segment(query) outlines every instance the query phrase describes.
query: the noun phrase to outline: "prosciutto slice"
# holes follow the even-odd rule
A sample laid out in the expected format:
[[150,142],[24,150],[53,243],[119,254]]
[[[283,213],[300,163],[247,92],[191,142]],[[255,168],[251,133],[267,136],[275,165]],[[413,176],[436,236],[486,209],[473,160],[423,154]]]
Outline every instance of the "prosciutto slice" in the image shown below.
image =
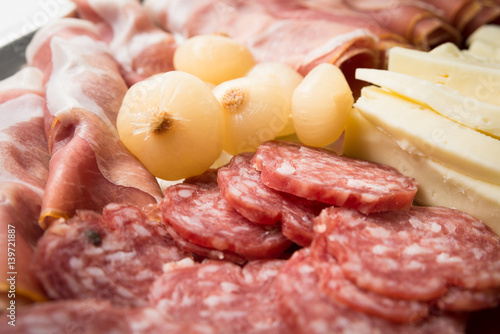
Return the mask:
[[329,62],[341,68],[355,91],[354,68],[363,67],[369,68],[378,67],[379,55],[376,38],[367,30],[348,23],[312,19],[285,19],[273,16],[260,2],[245,0],[211,1],[203,0],[186,1],[174,0],[149,0],[144,4],[148,12],[158,24],[166,30],[185,37],[190,37],[197,34],[221,33],[226,34],[250,48],[257,61],[276,61],[285,63],[304,74],[320,63]]
[[72,0],[77,6],[77,12],[80,17],[96,24],[100,36],[109,46],[111,52],[120,65],[121,72],[129,86],[154,74],[173,70],[173,56],[176,46],[173,36],[155,25],[137,0]]
[[454,1],[440,0],[419,0],[419,1],[428,5],[443,15],[443,17],[453,24],[462,34],[466,38],[479,27],[486,24],[500,24],[500,5],[497,1],[479,0],[458,0]]
[[[50,39],[50,57],[52,69],[46,87],[47,108],[46,123],[51,127],[46,129],[51,156],[50,165],[50,172],[43,200],[40,224],[45,229],[54,219],[71,217],[77,209],[101,211],[105,205],[111,202],[133,204],[140,207],[159,201],[162,195],[159,185],[154,177],[125,147],[119,139],[115,125],[115,120],[127,87],[119,71],[118,66],[104,43],[86,35],[75,35],[70,33],[73,26],[82,24],[69,19],[62,19],[54,24],[63,26],[58,30],[50,26],[35,35],[33,41],[32,60],[44,58],[44,48],[35,48],[40,45],[48,45],[46,39]],[[48,34],[47,30],[60,31],[55,37]]]
[[44,133],[43,118],[45,100],[42,93],[43,84],[41,71],[32,67],[27,67],[0,83],[0,223],[1,227],[0,236],[3,245],[0,251],[0,303],[9,302],[7,294],[11,288],[8,279],[14,277],[17,302],[26,301],[37,301],[45,299],[45,295],[37,281],[30,266],[30,261],[33,256],[33,248],[43,231],[38,224],[38,219],[45,185],[48,175],[49,153]]
[[340,17],[362,18],[364,24],[381,33],[388,31],[406,38],[413,45],[424,50],[429,50],[442,43],[449,42],[460,44],[462,40],[460,33],[446,18],[442,17],[441,13],[434,8],[421,1],[415,1],[401,0],[397,1],[369,0],[337,1],[329,0],[295,0],[299,3],[306,7],[333,18]]

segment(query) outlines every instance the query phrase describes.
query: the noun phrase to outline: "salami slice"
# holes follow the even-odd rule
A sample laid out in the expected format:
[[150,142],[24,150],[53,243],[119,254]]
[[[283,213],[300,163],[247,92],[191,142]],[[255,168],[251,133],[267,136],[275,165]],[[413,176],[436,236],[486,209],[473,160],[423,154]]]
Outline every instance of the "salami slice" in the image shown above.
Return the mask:
[[315,231],[326,233],[328,244],[328,249],[337,259],[345,275],[362,288],[387,296],[404,299],[427,300],[439,298],[445,294],[448,288],[453,286],[473,290],[498,289],[500,285],[500,239],[481,222],[467,214],[453,209],[441,207],[412,207],[410,210],[364,215],[354,210],[345,208],[327,208],[315,219]]
[[243,264],[247,262],[245,258],[233,252],[213,249],[198,245],[194,243],[190,242],[179,235],[173,227],[166,223],[165,227],[170,235],[175,241],[178,246],[184,251],[192,253],[195,259],[200,262],[206,259],[210,259],[223,261],[227,261],[238,264]]
[[232,158],[228,166],[219,169],[217,180],[223,196],[230,205],[243,216],[253,222],[263,224],[275,224],[281,220],[283,234],[296,243],[302,246],[309,246],[313,236],[313,219],[326,205],[319,202],[309,200],[275,190],[263,184],[260,178],[260,173],[251,166],[252,153],[243,153]]
[[276,288],[279,297],[279,308],[282,317],[288,326],[290,332],[314,334],[339,333],[382,333],[386,334],[397,333],[409,334],[414,333],[422,334],[427,333],[463,333],[465,329],[464,322],[454,317],[446,315],[429,317],[426,321],[410,324],[400,324],[360,312],[358,312],[330,297],[322,291],[319,285],[319,277],[311,257],[310,248],[305,248],[296,252],[289,261],[282,266],[275,280]]
[[328,253],[325,235],[319,235],[314,241],[311,247],[311,254],[319,279],[319,284],[323,292],[340,303],[344,304],[352,309],[392,321],[402,323],[415,323],[424,319],[429,315],[429,305],[424,302],[403,300],[390,298],[373,292],[362,289],[345,277],[336,259]]
[[140,210],[133,206],[110,204],[103,211],[102,215],[91,211],[81,211],[73,218],[65,222],[60,220],[48,229],[38,243],[34,257],[34,271],[49,296],[54,299],[79,299],[92,298],[108,300],[117,305],[140,306],[146,304],[148,290],[153,281],[162,274],[162,266],[166,263],[184,258],[190,255],[180,250],[157,219],[150,219]]
[[275,141],[271,141],[261,144],[252,160],[253,166],[261,172],[261,179],[264,184],[272,188],[311,200],[315,200],[338,206],[353,208],[365,213],[389,211],[410,208],[417,190],[417,184],[414,179],[404,176],[394,168],[370,162],[337,155],[333,152],[324,149],[308,147],[298,143]]
[[279,225],[268,225],[256,224],[243,217],[223,198],[216,180],[216,173],[208,170],[207,174],[167,188],[164,194],[165,196],[161,204],[163,221],[174,229],[177,234],[188,242],[205,248],[227,252],[234,253],[248,260],[279,257],[292,243],[283,235]]
[[216,333],[212,327],[192,322],[188,323],[165,317],[158,310],[148,307],[130,308],[113,306],[110,302],[89,299],[85,300],[54,301],[36,304],[18,310],[16,315],[15,326],[10,325],[7,321],[0,322],[0,333],[7,334],[74,333],[102,334],[106,333],[135,334],[147,333],[152,334],[161,334],[165,333],[176,334],[190,333],[195,334],[205,334]]
[[282,326],[277,310],[276,297],[273,283],[278,270],[284,262],[283,260],[261,260],[249,262],[243,268],[230,262],[208,261],[200,264],[192,262],[184,261],[184,265],[172,265],[172,269],[166,268],[165,274],[155,282],[151,289],[150,296],[151,304],[163,312],[181,321],[205,324],[215,327],[219,333],[283,333]]

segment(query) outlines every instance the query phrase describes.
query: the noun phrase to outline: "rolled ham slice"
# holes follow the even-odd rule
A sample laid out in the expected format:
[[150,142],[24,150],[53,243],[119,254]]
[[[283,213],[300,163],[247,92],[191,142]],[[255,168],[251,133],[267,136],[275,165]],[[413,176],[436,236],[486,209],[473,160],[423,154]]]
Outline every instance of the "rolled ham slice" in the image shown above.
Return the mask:
[[447,42],[459,44],[463,41],[459,31],[445,18],[436,9],[421,1],[412,1],[404,0],[400,1],[368,0],[339,1],[325,0],[295,0],[304,6],[334,17],[359,17],[364,18],[364,24],[372,28],[373,30],[382,32],[386,30],[404,37],[413,45],[418,48],[425,50],[429,50],[440,44]]
[[[0,219],[2,247],[0,251],[0,303],[3,309],[9,306],[12,299],[19,308],[23,303],[45,300],[45,294],[37,280],[30,265],[35,245],[44,231],[37,225],[46,181],[48,176],[49,154],[44,132],[44,124],[43,120],[45,100],[43,96],[43,76],[41,71],[30,66],[21,70],[11,77],[0,82]],[[8,297],[12,291],[11,282],[13,283],[15,298]]]
[[173,36],[155,25],[137,0],[72,0],[77,6],[77,12],[80,17],[96,24],[100,36],[109,46],[111,52],[120,65],[120,69],[126,81],[129,86],[154,74],[173,70],[173,56],[176,46]]
[[465,39],[466,38],[482,25],[489,24],[500,24],[500,5],[498,1],[479,0],[458,0],[454,1],[440,0],[418,0],[432,7],[461,32]]
[[[64,34],[59,30],[49,26],[47,30],[53,29],[60,32],[55,36],[51,36],[43,29],[33,37],[33,45],[47,45],[45,39],[50,39],[50,57],[52,69],[46,86],[47,108],[50,127],[46,130],[51,157],[50,164],[50,172],[43,200],[40,224],[45,229],[55,218],[68,218],[74,215],[77,209],[101,211],[105,205],[111,202],[142,206],[159,201],[162,195],[159,185],[154,177],[125,147],[119,139],[115,125],[116,116],[127,87],[121,75],[117,64],[109,52],[106,44],[86,35]],[[38,52],[33,51],[32,59],[44,58],[43,48],[38,48]],[[72,23],[64,19],[54,24],[61,25],[71,31]]]
[[248,0],[242,1],[210,1],[148,0],[145,4],[146,9],[156,23],[166,30],[184,37],[189,37],[200,34],[223,33],[248,46],[257,61],[276,61],[286,63],[303,75],[320,63],[329,62],[341,68],[355,91],[360,83],[354,79],[354,69],[358,67],[374,68],[379,66],[378,61],[379,53],[377,47],[376,37],[367,30],[347,23],[310,19],[283,19],[271,15],[263,5],[258,2]]

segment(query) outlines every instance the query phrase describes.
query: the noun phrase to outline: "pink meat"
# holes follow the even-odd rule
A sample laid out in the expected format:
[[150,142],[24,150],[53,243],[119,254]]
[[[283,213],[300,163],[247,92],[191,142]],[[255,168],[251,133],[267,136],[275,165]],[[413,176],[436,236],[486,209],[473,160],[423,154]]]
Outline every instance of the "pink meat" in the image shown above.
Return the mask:
[[479,27],[488,24],[498,24],[500,21],[500,4],[493,2],[495,1],[460,0],[455,1],[437,0],[419,0],[419,3],[426,5],[442,15],[442,17],[451,23],[460,31],[462,35],[466,38]]
[[[45,118],[49,148],[51,152],[50,172],[43,201],[40,223],[44,229],[54,220],[60,217],[69,218],[81,209],[101,211],[105,205],[112,202],[132,204],[140,207],[160,201],[162,194],[157,180],[126,148],[119,139],[115,125],[116,117],[127,89],[116,62],[110,54],[106,45],[85,34],[81,36],[74,31],[85,26],[89,31],[96,28],[89,22],[76,19],[60,19],[42,29],[34,36],[29,48],[33,55],[29,59],[36,59],[48,57],[52,65],[50,74],[46,87],[47,111]],[[41,46],[49,45],[50,49]]]
[[394,298],[425,300],[430,300],[445,296],[448,286],[474,290],[494,289],[498,291],[500,287],[500,239],[481,222],[467,214],[453,209],[441,207],[413,207],[407,211],[402,211],[364,215],[354,210],[345,208],[326,208],[315,221],[315,231],[326,234],[329,252],[336,257],[345,275],[359,286],[365,289]]
[[99,35],[109,46],[111,52],[120,65],[121,72],[129,86],[154,74],[166,72],[174,69],[173,64],[173,56],[176,46],[173,36],[155,25],[141,5],[138,0],[73,0],[77,6],[77,13],[81,18],[95,23],[99,31]]
[[51,298],[56,299],[82,299],[93,298],[111,301],[114,305],[137,306],[147,305],[147,294],[153,281],[161,275],[164,264],[185,258],[189,255],[180,250],[161,224],[158,217],[148,217],[144,212],[133,206],[110,204],[103,211],[102,215],[89,211],[79,211],[77,215],[67,221],[60,220],[51,225],[39,242],[35,252],[34,263],[36,275]]
[[261,179],[264,184],[272,188],[311,200],[315,200],[337,206],[351,207],[364,213],[387,211],[410,208],[417,190],[417,184],[414,179],[404,176],[394,168],[370,162],[337,155],[333,152],[322,149],[308,147],[297,143],[277,141],[269,141],[261,145],[252,159],[253,166],[261,172]]
[[189,180],[181,184],[173,185],[166,189],[164,198],[161,204],[163,221],[172,227],[178,235],[189,242],[205,248],[227,252],[234,253],[246,259],[275,258],[282,254],[292,243],[282,234],[279,226],[256,224],[245,218],[232,208],[222,196],[216,180],[217,175],[215,170],[209,170],[204,176]]
[[336,259],[327,251],[326,236],[321,233],[314,241],[311,247],[311,259],[315,266],[319,279],[319,285],[323,292],[340,303],[360,312],[379,317],[392,321],[400,323],[414,323],[424,320],[429,314],[429,305],[423,302],[389,298],[385,296],[365,290],[359,287],[346,277],[343,272]]
[[217,179],[222,194],[225,200],[243,216],[253,222],[263,224],[275,224],[281,221],[283,234],[291,240],[302,246],[309,245],[313,237],[313,219],[326,206],[322,203],[312,201],[277,191],[264,185],[260,178],[260,173],[252,167],[251,162],[252,154],[244,153],[233,157],[229,165],[219,169]]
[[198,334],[211,334],[216,332],[212,327],[191,322],[183,322],[163,316],[158,310],[150,307],[133,308],[117,307],[108,302],[89,299],[87,300],[53,301],[38,304],[17,311],[16,316],[15,326],[9,325],[7,321],[1,321],[0,326],[0,333],[7,334],[72,333],[99,334],[109,333],[136,334],[144,333],[153,334],[183,334],[187,333]]
[[7,284],[12,272],[16,273],[16,295],[20,304],[24,301],[42,300],[46,298],[45,293],[38,282],[30,265],[36,243],[43,233],[38,223],[42,200],[48,175],[50,157],[44,131],[44,123],[43,119],[45,102],[43,95],[43,74],[38,69],[31,67],[25,67],[12,76],[0,81],[0,235],[2,246],[0,252],[0,279],[4,286],[0,295],[0,304],[9,303],[6,292],[10,289]]
[[181,321],[205,324],[215,327],[219,333],[284,333],[280,317],[277,310],[276,297],[273,282],[283,261],[277,260],[263,260],[250,262],[242,268],[229,262],[209,261],[200,264],[192,262],[173,264],[172,268],[168,268],[163,276],[155,282],[151,289],[150,298],[152,305],[170,316]]
[[329,21],[312,19],[286,19],[275,17],[260,3],[250,0],[228,0],[224,1],[208,0],[185,1],[179,0],[148,0],[145,5],[149,14],[157,24],[167,31],[186,37],[190,37],[200,34],[223,33],[248,46],[257,61],[277,61],[285,63],[304,74],[320,63],[329,62],[341,68],[350,83],[358,88],[361,83],[355,79],[354,72],[356,67],[377,67],[379,59],[376,38],[364,29],[343,20]]
[[[433,8],[420,1],[404,1],[390,2],[382,0],[355,0],[339,2],[324,0],[309,0],[305,1],[296,1],[317,12],[319,16],[335,18],[337,16],[343,17],[343,16],[359,18],[363,18],[373,33],[381,36],[382,40],[386,35],[385,30],[406,38],[412,44],[425,50],[429,50],[436,46],[446,42],[451,42],[459,45],[462,41],[462,37],[457,29],[440,13]],[[274,2],[282,2],[282,0],[274,0]]]
[[382,333],[386,334],[395,333],[416,333],[420,334],[429,333],[464,333],[465,327],[464,321],[446,315],[429,317],[427,320],[410,324],[399,324],[377,317],[358,312],[330,297],[321,290],[319,277],[309,248],[304,248],[294,254],[292,258],[282,266],[275,280],[276,289],[279,296],[278,307],[282,318],[291,332],[296,333],[320,334],[333,333]]

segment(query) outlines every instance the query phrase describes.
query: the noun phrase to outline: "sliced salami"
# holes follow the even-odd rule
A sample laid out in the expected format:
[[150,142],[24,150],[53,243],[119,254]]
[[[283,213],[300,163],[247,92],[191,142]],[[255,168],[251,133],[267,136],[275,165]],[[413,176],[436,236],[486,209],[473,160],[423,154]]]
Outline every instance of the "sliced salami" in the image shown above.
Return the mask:
[[314,241],[311,247],[311,257],[315,266],[318,275],[320,288],[331,298],[355,310],[396,322],[403,323],[415,323],[424,319],[428,316],[430,307],[427,303],[423,302],[389,298],[385,296],[362,289],[345,277],[341,268],[335,258],[328,253],[325,235],[319,235]]
[[433,316],[424,321],[410,324],[400,324],[360,312],[358,312],[330,297],[321,290],[319,283],[319,278],[309,248],[305,248],[296,252],[288,262],[282,266],[276,278],[276,289],[279,296],[279,308],[282,317],[288,326],[290,332],[297,333],[319,334],[334,333],[382,333],[386,334],[397,333],[409,334],[414,333],[422,334],[427,333],[464,333],[465,327],[464,322],[454,317],[443,315],[437,317]]
[[148,307],[130,308],[113,306],[110,302],[88,299],[86,300],[51,301],[25,307],[17,311],[15,326],[9,325],[7,321],[1,321],[0,326],[0,333],[7,334],[74,333],[97,334],[113,333],[128,334],[161,334],[165,333],[176,334],[190,333],[195,334],[205,334],[216,333],[212,327],[194,322],[184,322],[163,316],[158,310]]
[[319,202],[309,200],[275,190],[263,184],[258,171],[251,166],[252,153],[243,153],[232,158],[228,166],[219,169],[217,180],[223,196],[230,205],[243,216],[253,222],[263,224],[274,224],[281,221],[283,234],[296,243],[302,246],[310,245],[313,235],[313,219],[326,205]]
[[279,225],[265,225],[253,223],[238,213],[223,197],[217,184],[215,171],[210,170],[207,174],[170,187],[165,190],[165,196],[161,204],[163,221],[173,229],[178,236],[191,243],[206,248],[236,254],[248,260],[279,257],[292,243],[283,235]]
[[243,264],[248,261],[243,257],[233,252],[213,249],[214,248],[209,248],[192,243],[180,236],[173,227],[166,223],[165,227],[170,235],[175,241],[180,248],[185,251],[193,254],[194,258],[199,262],[203,261],[205,259],[210,259],[223,261],[227,261],[238,264]]
[[331,207],[324,210],[315,220],[315,230],[327,234],[328,249],[337,259],[345,275],[359,286],[365,289],[394,298],[422,300],[431,300],[444,296],[448,288],[454,286],[471,290],[500,289],[500,239],[481,222],[467,214],[453,209],[441,207],[412,207],[410,210],[364,215],[352,209]]
[[91,298],[108,300],[117,305],[141,306],[146,304],[148,290],[153,281],[162,274],[162,266],[166,263],[188,257],[188,253],[181,251],[158,220],[149,218],[140,210],[133,206],[110,204],[103,211],[102,215],[91,211],[81,211],[73,218],[67,221],[58,221],[47,230],[39,242],[34,255],[34,271],[49,296],[54,299],[80,299]]
[[181,321],[206,324],[217,328],[217,332],[224,333],[283,333],[282,326],[277,309],[276,296],[273,283],[279,269],[284,262],[283,260],[262,260],[250,262],[243,267],[227,262],[215,261],[207,261],[200,264],[186,261],[178,265],[173,264],[171,268],[166,267],[165,274],[153,284],[150,294],[151,304],[166,314]]
[[417,190],[417,184],[414,179],[404,176],[392,167],[338,155],[331,151],[319,148],[311,148],[298,143],[279,141],[271,141],[261,144],[252,160],[253,166],[261,172],[261,179],[263,183],[272,188],[311,200],[315,200],[337,206],[342,206],[356,209],[364,213],[389,211],[410,208]]

